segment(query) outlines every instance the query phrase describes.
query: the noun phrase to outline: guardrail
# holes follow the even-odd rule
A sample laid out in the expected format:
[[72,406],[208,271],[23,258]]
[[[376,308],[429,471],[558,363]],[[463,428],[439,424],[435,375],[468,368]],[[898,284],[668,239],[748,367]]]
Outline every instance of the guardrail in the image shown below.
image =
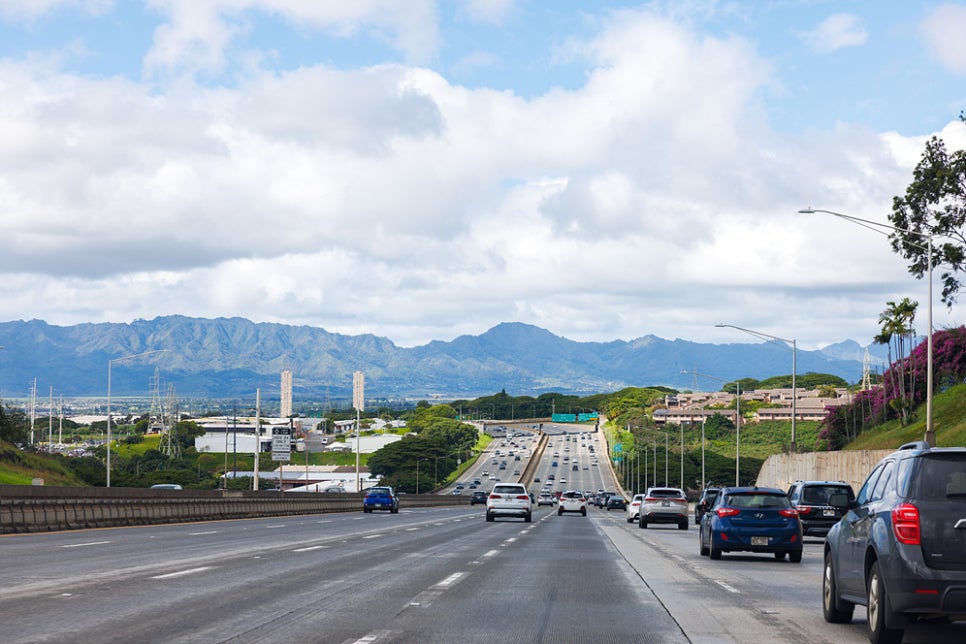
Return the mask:
[[[0,485],[0,534],[22,533],[157,524],[342,512],[361,511],[363,493],[323,493],[216,490],[161,490],[130,488],[95,488]],[[400,508],[469,505],[469,499],[458,496],[400,494]]]

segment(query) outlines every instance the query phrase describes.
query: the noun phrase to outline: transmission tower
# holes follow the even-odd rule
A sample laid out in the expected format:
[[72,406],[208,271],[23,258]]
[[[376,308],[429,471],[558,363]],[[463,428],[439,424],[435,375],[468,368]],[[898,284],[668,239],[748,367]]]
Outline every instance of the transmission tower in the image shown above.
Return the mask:
[[864,357],[863,367],[862,388],[863,391],[867,391],[871,388],[870,379],[870,365],[871,361],[868,347],[866,347]]

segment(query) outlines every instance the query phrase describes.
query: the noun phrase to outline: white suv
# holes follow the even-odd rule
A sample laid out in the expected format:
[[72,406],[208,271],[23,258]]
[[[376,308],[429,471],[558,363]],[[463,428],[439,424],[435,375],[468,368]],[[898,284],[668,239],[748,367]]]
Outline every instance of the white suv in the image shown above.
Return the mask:
[[531,522],[532,509],[531,504],[531,498],[525,486],[521,484],[505,483],[497,483],[487,498],[486,521],[493,521],[496,516],[513,516],[522,517],[525,522]]
[[638,524],[640,528],[647,528],[650,523],[676,523],[681,530],[687,530],[689,525],[689,505],[684,491],[678,488],[660,487],[648,488],[644,499],[640,507]]
[[568,490],[560,495],[558,509],[558,516],[566,512],[579,512],[582,516],[586,516],[587,511],[586,506],[586,499],[582,491]]
[[627,522],[632,523],[638,520],[640,507],[645,498],[645,494],[635,494],[627,507]]

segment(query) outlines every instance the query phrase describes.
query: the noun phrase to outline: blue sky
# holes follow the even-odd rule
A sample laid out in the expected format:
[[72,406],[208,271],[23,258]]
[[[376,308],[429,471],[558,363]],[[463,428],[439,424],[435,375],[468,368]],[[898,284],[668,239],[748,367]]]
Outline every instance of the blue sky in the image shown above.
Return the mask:
[[[0,244],[0,275],[9,293],[0,304],[0,320],[41,318],[55,324],[130,320],[173,314],[307,324],[346,334],[375,333],[407,346],[482,332],[503,320],[532,323],[574,340],[631,339],[649,334],[707,342],[746,341],[713,325],[719,321],[798,340],[800,347],[814,348],[849,338],[868,345],[886,302],[907,296],[922,302],[920,332],[925,333],[925,284],[912,279],[884,239],[834,218],[796,214],[807,205],[885,222],[894,195],[903,193],[927,138],[939,134],[953,150],[966,146],[966,128],[956,118],[966,105],[966,2],[780,0],[638,2],[361,0],[352,3],[287,0],[13,0],[0,4]],[[936,301],[936,327],[964,323],[961,305],[948,310]]]

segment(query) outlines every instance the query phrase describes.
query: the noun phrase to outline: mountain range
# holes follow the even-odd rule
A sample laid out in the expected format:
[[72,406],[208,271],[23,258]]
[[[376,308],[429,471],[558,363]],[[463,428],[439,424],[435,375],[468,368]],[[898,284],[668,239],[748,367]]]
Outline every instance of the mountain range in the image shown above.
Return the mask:
[[[647,335],[630,341],[576,342],[531,325],[511,322],[499,324],[478,336],[467,335],[410,348],[400,347],[388,339],[368,334],[351,336],[332,333],[317,327],[254,322],[240,318],[199,319],[182,316],[165,316],[128,323],[89,323],[59,327],[39,320],[0,322],[0,396],[24,399],[36,380],[38,397],[44,399],[50,389],[62,396],[105,396],[110,361],[112,396],[150,395],[156,379],[179,395],[215,398],[251,397],[257,387],[265,398],[279,398],[281,371],[293,371],[293,398],[351,398],[353,371],[365,373],[366,399],[429,398],[470,398],[503,390],[514,396],[552,392],[583,394],[610,392],[629,386],[663,385],[681,389],[719,389],[723,381],[746,377],[758,379],[791,373],[791,350],[773,343],[706,344]],[[797,373],[830,373],[855,383],[862,377],[865,348],[850,339],[816,351],[797,351]],[[875,367],[881,372],[883,346],[869,346]],[[166,351],[136,358],[127,357],[160,349]]]

